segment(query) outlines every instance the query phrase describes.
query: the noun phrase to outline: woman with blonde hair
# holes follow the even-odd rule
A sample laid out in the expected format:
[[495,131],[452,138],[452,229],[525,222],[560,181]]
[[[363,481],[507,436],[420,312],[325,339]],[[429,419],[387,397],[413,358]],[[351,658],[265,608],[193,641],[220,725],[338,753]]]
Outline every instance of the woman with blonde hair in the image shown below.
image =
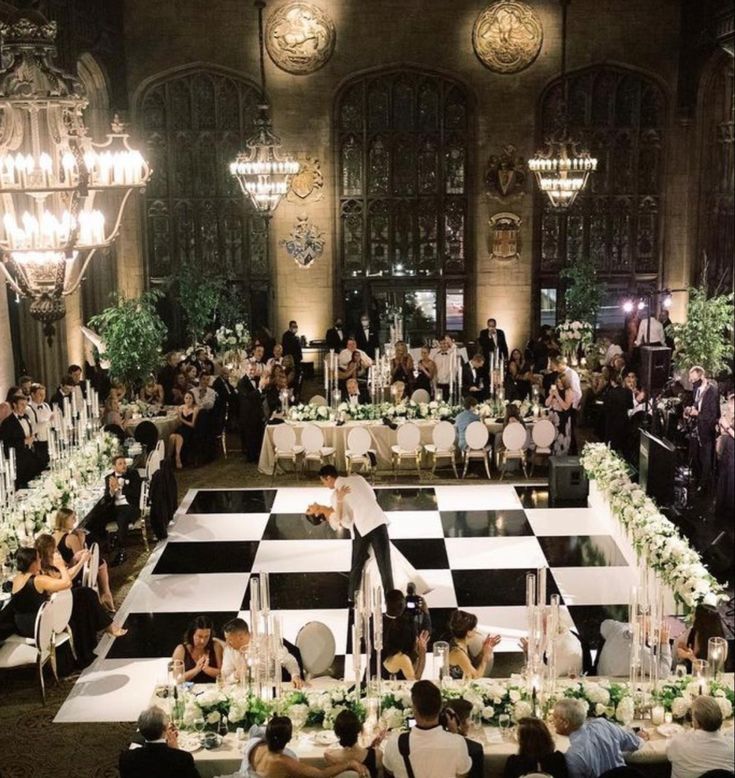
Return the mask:
[[[72,567],[81,559],[88,550],[87,543],[87,534],[83,529],[75,528],[76,522],[76,515],[74,511],[68,508],[60,508],[56,514],[53,536],[58,551],[67,566]],[[102,558],[99,563],[98,574],[99,596],[101,602],[110,613],[116,612],[109,582],[109,571],[106,563]],[[75,578],[81,580],[81,568]]]

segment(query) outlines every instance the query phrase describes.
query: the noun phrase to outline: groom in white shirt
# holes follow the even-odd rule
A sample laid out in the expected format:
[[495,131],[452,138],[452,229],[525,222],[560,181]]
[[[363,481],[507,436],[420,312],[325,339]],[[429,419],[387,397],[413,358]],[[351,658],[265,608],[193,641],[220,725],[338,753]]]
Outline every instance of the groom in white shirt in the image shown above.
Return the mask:
[[310,505],[306,511],[311,515],[323,515],[333,528],[344,527],[352,530],[353,540],[351,569],[349,583],[349,601],[353,601],[355,591],[360,590],[362,573],[372,547],[381,577],[384,593],[394,589],[390,555],[390,546],[387,528],[387,517],[378,503],[374,491],[363,477],[359,475],[339,477],[336,468],[331,465],[325,465],[320,469],[319,474],[322,484],[334,492],[331,507],[315,504]]

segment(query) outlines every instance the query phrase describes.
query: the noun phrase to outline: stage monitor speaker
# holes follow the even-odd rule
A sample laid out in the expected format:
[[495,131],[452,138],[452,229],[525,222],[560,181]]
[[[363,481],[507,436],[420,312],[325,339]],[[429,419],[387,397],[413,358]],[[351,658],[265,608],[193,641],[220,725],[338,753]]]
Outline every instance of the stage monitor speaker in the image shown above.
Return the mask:
[[658,394],[665,386],[669,378],[671,355],[671,349],[665,346],[649,346],[645,345],[640,348],[641,360],[639,383],[649,397]]
[[655,436],[642,428],[640,432],[639,468],[639,482],[642,489],[662,507],[670,506],[674,503],[675,491],[676,447],[667,440]]
[[550,504],[554,505],[560,502],[577,501],[585,501],[588,494],[588,483],[584,469],[580,462],[580,458],[576,456],[551,456],[549,470],[549,494]]

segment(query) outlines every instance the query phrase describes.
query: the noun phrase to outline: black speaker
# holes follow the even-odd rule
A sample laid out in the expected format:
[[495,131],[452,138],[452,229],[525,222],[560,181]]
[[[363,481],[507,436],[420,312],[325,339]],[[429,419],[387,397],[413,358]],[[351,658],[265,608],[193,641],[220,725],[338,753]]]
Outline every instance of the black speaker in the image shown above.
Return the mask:
[[584,469],[581,465],[579,456],[551,456],[549,470],[549,497],[551,506],[559,502],[574,501],[585,501],[588,494],[588,483]]
[[665,346],[653,346],[643,345],[640,350],[641,362],[639,381],[640,387],[645,390],[648,397],[658,394],[665,386],[669,377],[672,350]]
[[640,430],[639,468],[639,482],[642,489],[662,507],[670,506],[674,502],[675,492],[676,447],[668,441],[657,437],[645,430]]

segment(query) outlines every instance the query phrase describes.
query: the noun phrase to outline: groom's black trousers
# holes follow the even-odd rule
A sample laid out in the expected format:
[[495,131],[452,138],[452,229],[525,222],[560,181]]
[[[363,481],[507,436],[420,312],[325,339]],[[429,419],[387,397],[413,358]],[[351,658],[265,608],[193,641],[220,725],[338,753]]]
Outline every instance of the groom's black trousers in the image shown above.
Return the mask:
[[348,599],[352,602],[356,591],[360,588],[363,569],[369,556],[369,549],[372,545],[381,577],[384,594],[394,589],[390,553],[390,547],[387,526],[382,524],[364,536],[360,535],[354,523],[352,529],[353,533],[351,570],[350,574]]

